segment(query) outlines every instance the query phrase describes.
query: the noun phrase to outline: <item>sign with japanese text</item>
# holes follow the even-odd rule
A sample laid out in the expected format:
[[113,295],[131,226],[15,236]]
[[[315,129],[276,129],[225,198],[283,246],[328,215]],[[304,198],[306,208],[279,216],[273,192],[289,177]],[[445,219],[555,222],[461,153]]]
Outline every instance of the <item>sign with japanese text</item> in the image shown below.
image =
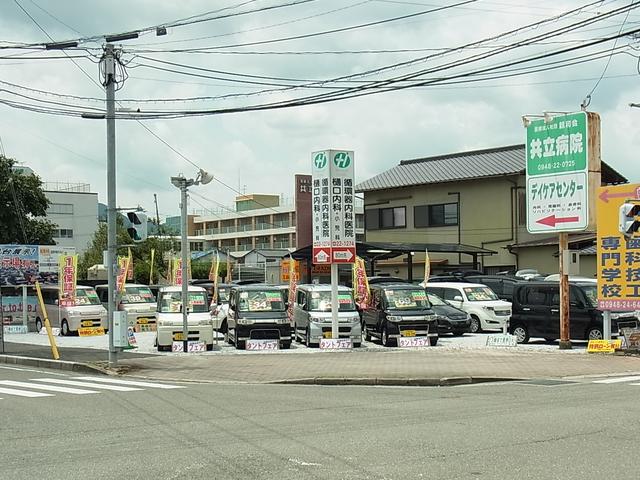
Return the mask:
[[61,255],[71,255],[76,254],[75,247],[54,246],[38,246],[38,252],[39,262],[38,267],[40,274],[47,273],[57,274],[59,265],[58,261]]
[[319,346],[321,350],[327,350],[350,349],[353,347],[352,340],[349,338],[341,338],[337,339],[327,338],[321,338]]
[[127,274],[128,274],[129,257],[118,257],[118,272],[116,280],[116,292],[124,292]]
[[289,259],[283,259],[280,266],[281,276],[281,283],[290,283],[292,265],[294,265],[295,271],[296,278],[300,278],[300,261],[293,261],[293,262]]
[[402,337],[398,338],[398,346],[402,348],[430,347],[430,342],[428,337],[417,337]]
[[38,279],[39,273],[39,263],[38,246],[22,245],[0,245],[0,284],[5,285],[13,285],[32,284]]
[[133,281],[134,280],[133,269],[133,262],[132,253],[130,248],[128,248],[128,260],[127,271],[127,275],[126,279],[129,281]]
[[293,321],[293,307],[295,302],[297,286],[300,278],[299,267],[299,262],[295,260],[290,256],[288,263],[289,263],[288,270],[289,274],[288,275],[289,279],[288,302],[287,314],[290,321]]
[[364,309],[368,306],[370,297],[369,285],[366,270],[365,260],[357,256],[353,265],[352,274],[352,280],[354,299],[357,305]]
[[75,305],[77,274],[77,255],[61,255],[59,258],[59,271],[58,275],[59,283],[59,305],[63,307],[70,307]]
[[276,339],[251,339],[246,341],[246,350],[251,351],[273,351],[278,350],[279,345],[279,341]]
[[313,230],[313,264],[350,263],[355,262],[355,214],[354,191],[354,151],[326,150],[312,153],[312,208]]
[[620,206],[628,200],[640,200],[640,184],[625,184],[613,186],[599,187],[597,199],[597,248],[598,308],[602,310],[640,310],[640,238],[635,237],[627,238],[620,232],[618,223]]
[[620,350],[622,341],[620,338],[616,340],[589,340],[587,349],[588,353],[612,353],[616,350]]
[[598,114],[590,112],[579,112],[531,121],[527,128],[526,155],[527,226],[529,233],[539,233],[583,231],[593,223],[593,214],[590,204],[592,191],[599,183],[600,161],[600,122]]

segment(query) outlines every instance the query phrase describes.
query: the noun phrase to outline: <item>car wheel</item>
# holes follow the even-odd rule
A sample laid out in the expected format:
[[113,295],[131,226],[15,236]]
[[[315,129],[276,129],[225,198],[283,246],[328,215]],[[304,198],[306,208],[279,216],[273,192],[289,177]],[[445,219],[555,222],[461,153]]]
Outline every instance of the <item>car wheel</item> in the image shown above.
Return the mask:
[[310,336],[310,329],[308,326],[305,332],[305,344],[307,348],[309,348],[311,347]]
[[222,322],[220,326],[220,327],[219,331],[222,333],[227,333],[228,329],[227,323],[227,319],[225,318]]
[[517,343],[527,343],[529,340],[529,335],[527,327],[521,324],[516,324],[512,329],[512,334],[516,336],[516,339]]
[[366,323],[363,327],[364,336],[364,340],[367,341],[371,341],[372,338],[370,333],[366,325]]
[[465,331],[461,330],[454,330],[456,331],[452,331],[452,335],[455,336],[463,336],[465,333]]
[[383,328],[381,339],[382,343],[383,346],[388,347],[395,346],[395,343],[393,339],[389,338],[386,324]]
[[43,326],[42,321],[39,317],[37,317],[35,323],[36,332],[40,332]]
[[604,337],[603,333],[603,329],[599,327],[592,327],[587,331],[586,338],[588,340],[602,340]]
[[355,348],[359,348],[361,347],[361,343],[354,343],[353,346]]
[[477,316],[473,315],[472,314],[471,318],[469,330],[472,333],[478,333],[482,332],[481,322],[479,318]]
[[439,337],[429,337],[429,342],[432,347],[437,345]]
[[61,324],[61,335],[64,336],[69,336],[70,334],[69,326],[67,320],[63,320]]
[[214,347],[214,346],[213,342],[212,344],[207,344],[206,346],[206,350],[209,351],[213,351]]
[[235,348],[238,350],[245,350],[246,346],[246,345],[245,341],[243,341],[235,340]]
[[290,349],[291,345],[291,343],[290,341],[286,341],[281,343],[281,348],[284,349]]

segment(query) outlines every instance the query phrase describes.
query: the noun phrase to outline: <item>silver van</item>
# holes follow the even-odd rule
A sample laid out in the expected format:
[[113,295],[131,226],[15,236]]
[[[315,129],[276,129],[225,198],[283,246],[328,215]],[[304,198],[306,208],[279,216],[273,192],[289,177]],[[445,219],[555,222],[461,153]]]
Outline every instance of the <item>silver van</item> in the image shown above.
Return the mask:
[[[308,346],[317,346],[322,338],[331,338],[332,330],[331,295],[331,285],[327,284],[299,285],[296,290],[295,302],[293,308],[294,336],[296,341],[303,342]],[[350,338],[354,347],[360,347],[362,340],[362,335],[360,319],[352,294],[351,289],[339,285],[338,292],[339,310],[338,314],[339,326],[339,338]]]
[[[161,288],[158,293],[157,308],[157,350],[171,350],[174,341],[183,341],[182,294],[181,286],[171,286]],[[188,325],[188,341],[198,341],[206,343],[207,350],[213,350],[213,330],[211,314],[209,308],[209,301],[206,290],[201,287],[189,286],[188,290],[189,302],[189,311],[187,319]]]
[[[60,329],[62,335],[77,334],[79,328],[90,328],[95,329],[101,327],[108,331],[107,312],[102,305],[96,291],[90,287],[77,285],[76,290],[75,306],[59,306],[59,287],[55,285],[43,285],[41,289],[46,312],[52,327]],[[44,317],[40,313],[40,306],[36,318],[36,330],[40,331],[44,323]]]
[[[156,299],[149,287],[141,284],[125,284],[118,310],[127,312],[128,325],[134,327],[138,331],[156,330]],[[108,285],[100,285],[95,287],[99,298],[104,307],[108,308]]]

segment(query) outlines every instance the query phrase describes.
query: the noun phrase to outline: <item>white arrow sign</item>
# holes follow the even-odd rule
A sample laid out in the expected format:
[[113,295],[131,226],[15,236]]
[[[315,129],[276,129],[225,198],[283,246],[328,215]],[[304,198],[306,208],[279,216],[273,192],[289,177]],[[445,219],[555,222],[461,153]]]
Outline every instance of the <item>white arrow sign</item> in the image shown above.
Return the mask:
[[337,260],[343,260],[350,261],[353,256],[352,252],[350,250],[346,250],[342,251],[338,250],[338,251],[334,250],[333,253],[333,258]]

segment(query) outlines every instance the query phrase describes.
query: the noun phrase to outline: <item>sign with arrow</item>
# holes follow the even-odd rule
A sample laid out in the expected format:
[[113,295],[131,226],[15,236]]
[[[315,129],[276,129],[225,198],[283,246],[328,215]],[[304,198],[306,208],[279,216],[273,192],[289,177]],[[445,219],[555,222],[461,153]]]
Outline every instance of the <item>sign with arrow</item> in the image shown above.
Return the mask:
[[593,210],[590,206],[592,192],[599,183],[600,162],[599,115],[589,112],[579,112],[552,117],[546,114],[544,119],[531,121],[527,128],[526,159],[527,219],[527,228],[530,233],[546,233],[580,231],[586,230],[593,222]]

